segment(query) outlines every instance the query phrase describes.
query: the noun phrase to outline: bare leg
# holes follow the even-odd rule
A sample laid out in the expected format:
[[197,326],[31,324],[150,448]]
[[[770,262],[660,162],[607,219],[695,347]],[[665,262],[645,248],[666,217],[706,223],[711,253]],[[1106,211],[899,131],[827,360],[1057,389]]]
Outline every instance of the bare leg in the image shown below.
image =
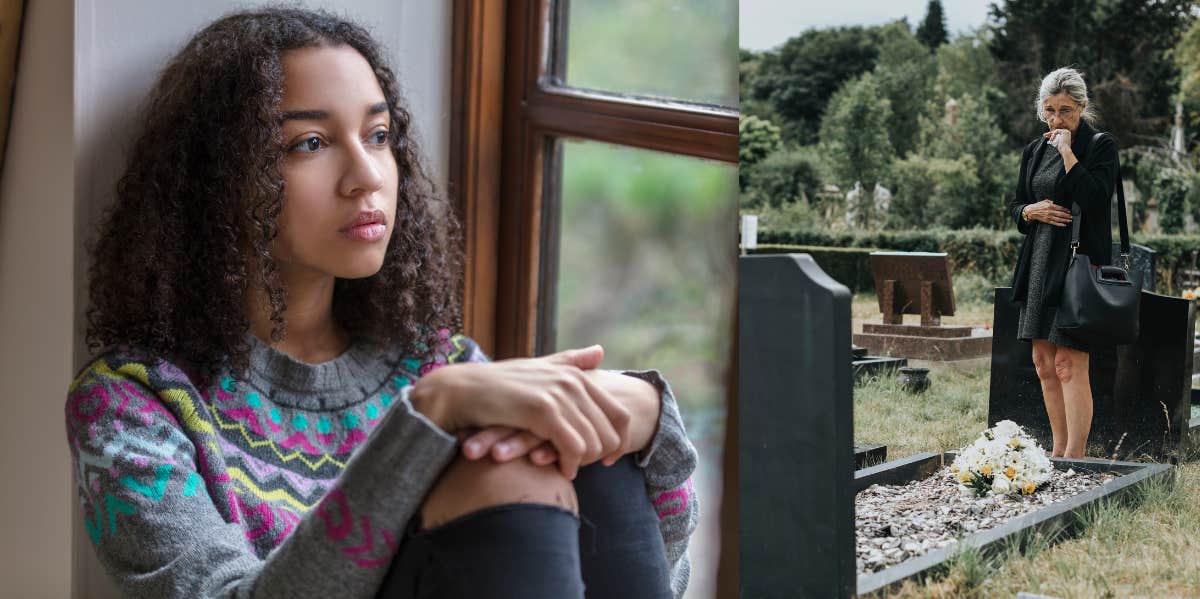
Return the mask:
[[1043,339],[1034,339],[1032,352],[1033,360],[1042,389],[1044,401],[1051,427],[1053,442],[1052,457],[1063,457],[1068,444],[1068,430],[1067,420],[1064,404],[1064,391],[1055,369],[1056,351],[1058,347]]
[[1084,456],[1093,413],[1093,405],[1088,368],[1090,356],[1086,353],[1058,345],[1054,361],[1055,372],[1062,385],[1067,427],[1067,445],[1064,457],[1075,458]]

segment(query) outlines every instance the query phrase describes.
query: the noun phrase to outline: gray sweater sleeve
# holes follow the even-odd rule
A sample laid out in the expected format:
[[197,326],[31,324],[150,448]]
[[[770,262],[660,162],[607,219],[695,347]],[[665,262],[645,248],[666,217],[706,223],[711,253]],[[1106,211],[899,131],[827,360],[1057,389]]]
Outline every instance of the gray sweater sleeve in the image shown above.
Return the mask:
[[637,464],[644,469],[647,491],[659,517],[659,528],[663,538],[671,571],[671,583],[674,596],[678,599],[684,594],[690,577],[690,563],[687,553],[689,538],[698,525],[699,507],[692,479],[699,458],[696,450],[686,434],[682,418],[670,386],[657,370],[623,371],[627,375],[637,377],[654,385],[661,393],[661,408],[657,430],[648,447],[636,455]]
[[227,522],[213,502],[239,502],[231,490],[229,498],[209,498],[207,481],[230,476],[211,455],[217,451],[212,422],[193,391],[181,387],[151,388],[144,369],[124,364],[115,372],[102,365],[76,379],[68,393],[66,408],[67,432],[86,528],[101,562],[127,597],[238,598],[372,597],[386,572],[404,527],[428,489],[455,454],[457,441],[410,408],[406,395],[382,419],[317,506],[295,520],[290,535],[262,560],[248,543],[245,522],[262,524],[278,515],[234,511],[234,522]]

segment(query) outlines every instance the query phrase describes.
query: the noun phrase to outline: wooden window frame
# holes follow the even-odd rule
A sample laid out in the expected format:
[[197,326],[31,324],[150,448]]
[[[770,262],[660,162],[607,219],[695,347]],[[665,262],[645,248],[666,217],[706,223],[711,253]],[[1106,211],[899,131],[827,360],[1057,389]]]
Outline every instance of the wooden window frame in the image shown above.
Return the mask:
[[[553,140],[561,138],[584,139],[737,164],[737,111],[733,108],[635,97],[563,86],[557,74],[562,59],[545,49],[548,34],[565,29],[566,0],[455,0],[449,188],[464,224],[467,261],[464,285],[464,328],[497,358],[531,356],[538,350],[539,298],[551,291],[538,288],[542,265],[543,202],[554,203],[543,194],[555,155]],[[505,69],[505,65],[524,65],[518,69]]]
[[[464,276],[464,329],[495,359],[531,356],[553,336],[553,325],[538,327],[545,319],[538,306],[552,304],[555,262],[544,257],[555,255],[557,238],[547,227],[556,227],[557,195],[542,192],[557,190],[562,138],[583,139],[738,164],[738,110],[714,105],[655,99],[568,87],[562,82],[563,44],[553,54],[547,43],[550,35],[565,36],[568,0],[453,0],[450,170],[448,187],[463,225],[466,261]],[[737,432],[736,379],[737,347],[732,343],[728,386],[718,596],[737,596]],[[736,301],[731,318],[732,339],[736,339]]]

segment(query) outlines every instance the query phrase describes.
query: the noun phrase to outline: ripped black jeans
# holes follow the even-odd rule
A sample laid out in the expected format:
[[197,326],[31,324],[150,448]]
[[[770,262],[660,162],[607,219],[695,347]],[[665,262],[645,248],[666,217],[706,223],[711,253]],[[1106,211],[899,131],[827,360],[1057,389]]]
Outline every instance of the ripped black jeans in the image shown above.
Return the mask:
[[381,599],[542,599],[671,598],[669,569],[655,511],[646,493],[644,476],[629,454],[609,468],[597,463],[581,468],[574,482],[580,516],[557,506],[538,504],[502,504],[473,512],[423,532],[411,523],[377,597]]

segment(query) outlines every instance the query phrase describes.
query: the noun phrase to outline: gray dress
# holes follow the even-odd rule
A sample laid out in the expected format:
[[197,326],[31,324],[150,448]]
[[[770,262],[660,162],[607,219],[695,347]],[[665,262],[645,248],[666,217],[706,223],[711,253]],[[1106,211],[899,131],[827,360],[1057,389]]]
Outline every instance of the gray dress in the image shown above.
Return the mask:
[[[1055,321],[1057,310],[1055,306],[1044,305],[1044,295],[1049,259],[1055,226],[1038,221],[1033,223],[1033,242],[1027,296],[1020,310],[1018,324],[1018,339],[1025,341],[1036,339],[1045,339],[1054,344],[1086,352],[1090,349],[1086,344],[1071,337],[1057,328]],[[1048,147],[1032,177],[1032,189],[1035,198],[1052,198],[1057,177],[1064,167],[1061,155],[1052,147]]]

